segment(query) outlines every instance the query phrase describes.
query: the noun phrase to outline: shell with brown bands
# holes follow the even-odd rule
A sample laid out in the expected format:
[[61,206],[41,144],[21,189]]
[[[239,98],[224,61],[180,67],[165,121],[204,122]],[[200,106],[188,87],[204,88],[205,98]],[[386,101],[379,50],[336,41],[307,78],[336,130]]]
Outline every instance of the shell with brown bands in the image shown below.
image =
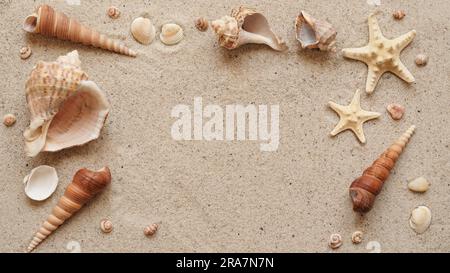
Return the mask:
[[92,171],[84,168],[79,170],[74,176],[71,185],[70,183],[65,192],[46,220],[41,226],[28,246],[27,251],[30,252],[35,248],[54,231],[76,212],[86,203],[98,193],[111,183],[111,174],[108,167],[105,167],[97,171]]
[[409,140],[415,130],[415,126],[411,126],[403,135],[382,154],[379,158],[374,161],[372,165],[363,172],[362,176],[353,181],[350,187],[349,191],[353,204],[353,210],[362,213],[368,212],[373,206],[376,197],[380,192],[384,183],[388,177],[396,162]]
[[63,40],[68,40],[86,45],[90,45],[99,48],[130,56],[136,56],[136,52],[131,50],[121,43],[106,36],[94,30],[79,23],[76,19],[70,18],[62,12],[56,11],[51,7],[47,5],[41,5],[36,10],[36,12],[28,16],[25,20],[23,27],[24,30],[31,33],[39,33],[45,36],[57,38]]

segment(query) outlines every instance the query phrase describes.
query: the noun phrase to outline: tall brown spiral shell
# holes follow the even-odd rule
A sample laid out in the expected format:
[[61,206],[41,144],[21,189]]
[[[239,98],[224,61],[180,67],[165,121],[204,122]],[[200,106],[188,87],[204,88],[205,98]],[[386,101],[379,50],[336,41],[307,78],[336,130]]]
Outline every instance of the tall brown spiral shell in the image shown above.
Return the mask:
[[413,125],[378,158],[373,163],[373,164],[364,171],[362,176],[353,181],[353,182],[350,186],[349,192],[353,203],[353,210],[362,213],[368,212],[372,207],[376,197],[380,192],[384,183],[388,177],[396,162],[409,140],[415,130],[415,126]]
[[39,33],[45,36],[57,38],[63,40],[68,40],[86,45],[90,45],[99,48],[130,56],[135,57],[136,53],[117,41],[109,38],[106,36],[92,29],[82,25],[77,20],[70,18],[62,12],[56,11],[51,7],[47,5],[41,5],[36,10],[36,12],[26,18],[23,27],[24,30],[31,33]]
[[83,168],[76,172],[71,183],[68,186],[65,192],[46,220],[36,234],[30,243],[27,249],[27,252],[31,252],[35,248],[69,218],[80,209],[92,198],[110,184],[111,180],[111,174],[108,167],[105,167],[97,171],[93,171]]

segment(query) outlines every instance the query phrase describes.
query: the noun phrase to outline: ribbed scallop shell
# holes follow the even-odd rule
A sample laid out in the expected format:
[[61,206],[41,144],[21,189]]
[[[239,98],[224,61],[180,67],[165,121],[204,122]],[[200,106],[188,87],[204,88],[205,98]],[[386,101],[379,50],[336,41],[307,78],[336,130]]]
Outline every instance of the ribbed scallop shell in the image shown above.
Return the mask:
[[26,98],[31,117],[30,125],[24,132],[26,151],[29,156],[35,156],[41,151],[56,151],[73,146],[80,145],[97,138],[109,111],[109,105],[105,95],[94,82],[88,81],[88,76],[80,67],[80,61],[76,50],[64,56],[59,57],[56,62],[40,62],[36,65],[26,83]]

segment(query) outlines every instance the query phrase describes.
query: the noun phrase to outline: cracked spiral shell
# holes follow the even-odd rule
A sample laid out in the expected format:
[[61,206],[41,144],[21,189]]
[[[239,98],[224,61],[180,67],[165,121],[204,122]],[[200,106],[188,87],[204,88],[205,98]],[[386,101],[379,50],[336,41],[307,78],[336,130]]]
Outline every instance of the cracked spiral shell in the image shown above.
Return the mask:
[[88,27],[84,26],[74,19],[69,17],[63,13],[55,10],[51,7],[47,5],[41,5],[36,10],[36,12],[28,16],[25,20],[23,27],[24,30],[31,33],[39,33],[45,36],[51,37],[55,37],[62,40],[68,40],[86,45],[90,45],[95,47],[130,56],[135,57],[136,53],[117,41],[109,38]]
[[76,172],[71,183],[68,186],[65,192],[46,220],[41,226],[30,243],[27,249],[27,253],[33,250],[45,239],[69,218],[80,209],[92,198],[98,193],[102,191],[111,181],[111,174],[108,167],[105,167],[97,171],[93,171],[83,168]]
[[376,197],[380,192],[384,183],[388,177],[396,162],[409,140],[415,130],[415,126],[413,125],[378,158],[374,161],[372,165],[363,172],[362,176],[353,181],[350,187],[349,191],[353,204],[353,210],[362,213],[368,212],[372,207]]

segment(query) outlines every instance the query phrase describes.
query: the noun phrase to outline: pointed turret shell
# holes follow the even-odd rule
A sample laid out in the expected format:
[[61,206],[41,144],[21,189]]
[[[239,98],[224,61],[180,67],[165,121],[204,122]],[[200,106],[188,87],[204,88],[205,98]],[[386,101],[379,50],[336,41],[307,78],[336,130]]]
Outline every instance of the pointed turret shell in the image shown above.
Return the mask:
[[26,97],[31,116],[30,126],[24,132],[27,156],[34,156],[43,151],[57,151],[74,146],[82,145],[99,137],[100,132],[108,115],[110,107],[105,94],[94,82],[88,80],[87,74],[81,69],[77,50],[63,56],[59,57],[56,62],[39,62],[33,70],[26,84]]
[[327,21],[316,19],[310,15],[301,10],[300,15],[297,16],[295,24],[296,32],[296,38],[300,43],[303,49],[307,48],[310,49],[319,49],[322,51],[329,51],[336,52],[336,37],[337,33],[334,27],[329,23]]
[[23,29],[27,32],[41,34],[45,36],[54,37],[63,40],[67,40],[104,49],[129,56],[136,56],[136,52],[132,51],[124,45],[103,35],[92,29],[81,24],[76,20],[67,16],[63,13],[55,10],[51,7],[47,5],[40,5],[35,12],[27,17],[23,25]]
[[216,20],[211,23],[211,27],[218,37],[220,45],[228,49],[235,49],[242,45],[251,43],[258,44],[265,44],[278,51],[282,51],[288,48],[283,40],[273,33],[266,18],[262,14],[257,12],[254,10],[241,6],[241,7],[233,9],[230,16],[225,16],[220,19]]

